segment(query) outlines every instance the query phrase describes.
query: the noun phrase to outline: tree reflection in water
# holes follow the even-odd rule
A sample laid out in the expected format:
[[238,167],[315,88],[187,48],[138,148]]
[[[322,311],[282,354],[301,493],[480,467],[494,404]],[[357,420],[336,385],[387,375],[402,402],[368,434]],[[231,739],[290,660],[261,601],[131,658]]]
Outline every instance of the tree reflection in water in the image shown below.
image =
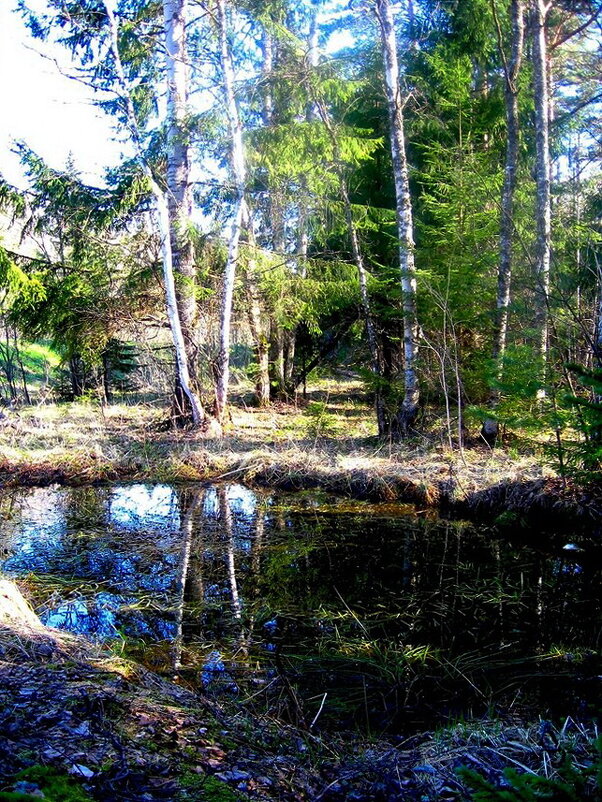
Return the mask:
[[223,663],[228,680],[221,689],[247,688],[254,704],[277,704],[279,712],[299,721],[302,705],[310,722],[325,698],[319,721],[409,729],[415,720],[457,714],[493,704],[534,705],[573,714],[582,701],[599,693],[592,682],[602,672],[597,653],[601,621],[600,564],[591,550],[567,553],[552,534],[531,535],[533,546],[512,542],[495,531],[419,514],[407,507],[350,502],[315,493],[290,494],[256,493],[237,485],[136,485],[10,491],[1,495],[3,570],[27,579],[45,622],[99,639],[142,638],[150,655],[153,642],[167,642],[163,669],[187,682],[199,681],[207,662]]

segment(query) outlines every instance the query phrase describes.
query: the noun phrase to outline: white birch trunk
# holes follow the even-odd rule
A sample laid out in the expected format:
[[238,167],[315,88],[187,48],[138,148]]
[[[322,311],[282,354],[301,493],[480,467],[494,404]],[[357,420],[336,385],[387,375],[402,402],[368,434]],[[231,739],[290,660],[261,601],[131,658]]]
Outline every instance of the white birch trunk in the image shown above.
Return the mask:
[[535,106],[536,144],[536,224],[537,230],[535,264],[536,291],[535,296],[535,322],[537,337],[537,348],[542,364],[541,386],[538,395],[539,399],[545,397],[545,379],[548,351],[548,307],[551,254],[551,186],[550,169],[551,165],[549,139],[550,105],[547,46],[545,25],[550,6],[542,0],[534,0],[533,9],[533,82]]
[[227,569],[233,617],[240,623],[242,616],[242,604],[239,592],[236,571],[234,533],[232,516],[226,490],[223,486],[218,488],[219,508],[220,517],[223,523],[226,539],[226,551],[225,558]]
[[396,197],[396,214],[399,243],[399,256],[404,316],[404,367],[405,389],[404,397],[396,419],[399,434],[403,436],[408,434],[418,412],[419,392],[416,371],[418,332],[416,309],[416,277],[414,256],[413,221],[405,143],[401,92],[394,23],[390,0],[376,0],[376,14],[380,25],[382,50],[385,72],[385,81],[389,120],[392,159]]
[[219,422],[223,421],[226,409],[230,370],[230,334],[233,296],[236,270],[245,206],[244,194],[246,175],[242,128],[234,91],[234,72],[228,37],[227,0],[216,0],[217,19],[223,87],[231,141],[231,164],[236,196],[234,217],[229,238],[228,253],[223,282],[220,315],[219,350],[215,365],[216,388],[215,409],[216,418]]
[[181,520],[179,533],[182,541],[179,573],[176,579],[175,634],[172,646],[172,666],[175,680],[182,666],[184,612],[186,587],[188,579],[193,531],[194,515],[205,494],[203,489],[192,490],[192,497],[187,505],[182,504],[187,494],[185,490],[180,496],[180,510]]
[[[115,16],[111,0],[103,0],[109,26],[111,52],[114,60],[120,98],[124,104],[129,131],[138,161],[150,185],[156,208],[156,216],[160,238],[167,313],[173,340],[176,358],[176,375],[183,391],[190,405],[192,420],[195,425],[201,425],[205,420],[205,414],[199,398],[192,388],[185,342],[181,324],[174,277],[171,224],[168,203],[164,193],[155,180],[144,153],[141,138],[141,134],[120,55],[118,44],[118,22]],[[180,0],[182,4],[186,1]]]

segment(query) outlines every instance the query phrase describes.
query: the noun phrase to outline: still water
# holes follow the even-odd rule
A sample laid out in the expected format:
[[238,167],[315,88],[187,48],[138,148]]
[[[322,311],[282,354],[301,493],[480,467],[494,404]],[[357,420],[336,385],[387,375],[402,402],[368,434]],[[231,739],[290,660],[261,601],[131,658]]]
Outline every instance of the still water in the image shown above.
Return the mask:
[[601,563],[588,538],[571,542],[552,533],[501,532],[456,521],[447,521],[409,506],[352,502],[317,492],[294,494],[254,491],[237,484],[206,486],[131,484],[101,487],[6,490],[0,492],[0,567],[4,573],[23,579],[42,620],[50,626],[85,634],[207,693],[240,699],[258,711],[317,728],[335,726],[401,734],[467,715],[589,716],[600,710]]

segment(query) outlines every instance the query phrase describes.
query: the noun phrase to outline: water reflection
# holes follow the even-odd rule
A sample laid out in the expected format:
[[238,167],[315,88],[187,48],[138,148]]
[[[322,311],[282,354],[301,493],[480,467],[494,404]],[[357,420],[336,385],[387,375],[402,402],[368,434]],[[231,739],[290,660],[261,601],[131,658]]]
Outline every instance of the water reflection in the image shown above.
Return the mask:
[[32,573],[44,623],[99,639],[133,637],[170,643],[160,667],[185,680],[194,679],[207,689],[240,690],[242,667],[254,666],[253,683],[272,690],[282,713],[295,721],[312,720],[315,706],[327,695],[321,719],[407,729],[432,707],[433,715],[453,715],[511,699],[559,706],[568,713],[599,696],[599,642],[601,629],[600,566],[583,547],[562,551],[567,539],[530,548],[460,522],[431,520],[399,506],[350,503],[315,493],[293,495],[257,494],[240,485],[180,486],[134,484],[114,487],[34,489],[0,493],[2,570],[21,576]]

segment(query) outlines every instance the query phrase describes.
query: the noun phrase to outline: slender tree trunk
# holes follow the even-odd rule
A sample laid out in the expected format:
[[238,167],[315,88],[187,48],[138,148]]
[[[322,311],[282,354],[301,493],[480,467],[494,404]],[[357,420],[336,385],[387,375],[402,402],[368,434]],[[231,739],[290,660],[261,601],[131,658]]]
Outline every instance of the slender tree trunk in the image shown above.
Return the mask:
[[535,105],[536,149],[536,226],[537,232],[535,262],[536,283],[535,302],[535,324],[537,336],[537,349],[541,362],[541,386],[537,397],[545,398],[545,379],[548,351],[548,336],[549,332],[548,309],[551,253],[551,165],[549,139],[550,105],[550,87],[548,75],[548,61],[546,35],[546,20],[550,5],[541,0],[533,0],[533,82]]
[[13,326],[12,333],[13,337],[14,355],[20,370],[23,389],[23,396],[26,404],[31,405],[31,399],[28,388],[26,374],[24,364],[21,355],[21,353],[17,336],[17,330]]
[[84,392],[85,386],[85,378],[84,376],[82,360],[79,354],[74,354],[69,359],[69,369],[71,386],[74,399],[80,398]]
[[182,666],[184,612],[186,593],[186,588],[189,576],[189,569],[194,528],[194,516],[197,509],[204,498],[205,490],[200,488],[189,491],[184,490],[179,496],[181,522],[180,527],[181,549],[179,572],[176,578],[175,623],[175,634],[172,645],[172,667],[175,680]]
[[216,0],[217,19],[223,87],[231,141],[231,163],[235,192],[235,211],[230,232],[227,261],[224,273],[220,314],[219,350],[215,364],[216,393],[215,398],[215,412],[217,420],[222,423],[226,411],[230,369],[230,333],[233,295],[235,278],[243,220],[245,216],[245,201],[244,197],[246,174],[242,128],[234,91],[234,72],[228,38],[227,0]]
[[257,278],[257,268],[255,256],[256,244],[251,220],[247,218],[244,222],[247,232],[249,252],[246,264],[246,291],[248,302],[248,318],[253,340],[256,365],[255,390],[256,402],[259,407],[265,407],[269,405],[270,401],[269,341],[264,320],[260,289]]
[[111,376],[111,363],[108,352],[105,349],[102,354],[102,390],[104,399],[104,403],[108,404],[112,403]]
[[[255,305],[250,308],[251,328],[254,337],[258,374],[256,385],[256,398],[259,406],[265,406],[266,402],[264,394],[267,389],[269,402],[270,398],[281,399],[286,397],[283,350],[284,334],[281,326],[273,320],[267,332],[262,324],[257,283],[252,281],[253,286],[249,286],[249,294]],[[284,212],[282,194],[274,183],[269,179],[267,210],[273,252],[285,261],[286,243]],[[275,122],[273,94],[271,90],[271,82],[274,66],[274,41],[270,31],[264,28],[262,44],[263,61],[262,66],[262,76],[266,88],[264,93],[262,113],[262,123],[265,128],[271,128]],[[267,384],[264,375],[266,360],[268,369]]]
[[395,29],[390,0],[376,0],[376,14],[380,25],[382,50],[385,72],[385,79],[396,201],[396,214],[399,243],[399,256],[404,316],[404,367],[405,391],[403,400],[395,421],[396,433],[400,436],[407,436],[418,414],[419,392],[416,370],[418,331],[416,308],[416,277],[414,256],[413,221],[405,143],[403,113],[403,105],[399,75]]
[[382,361],[376,328],[373,319],[367,281],[367,272],[365,268],[355,224],[353,220],[352,209],[346,185],[343,178],[341,183],[345,206],[345,211],[348,231],[350,236],[353,258],[357,268],[360,288],[360,294],[366,329],[366,334],[370,353],[375,384],[374,399],[378,431],[379,436],[383,436],[387,433],[389,425],[386,407],[383,396],[381,382],[383,373],[382,366]]
[[595,368],[602,368],[602,261],[594,250],[594,256],[596,268],[597,296],[597,301],[595,314],[592,363]]
[[219,504],[219,515],[222,522],[226,539],[226,551],[225,558],[227,569],[233,617],[240,623],[242,616],[242,603],[239,592],[236,569],[235,558],[235,548],[233,522],[230,507],[227,496],[226,487],[222,486],[217,489]]
[[[190,148],[187,127],[188,83],[188,68],[186,46],[186,0],[163,0],[165,35],[167,94],[167,197],[170,225],[170,241],[174,274],[182,278],[176,285],[176,300],[190,377],[190,388],[198,392],[196,376],[198,359],[197,328],[197,305],[195,295],[196,274],[192,244],[188,231],[192,214],[192,196],[190,176]],[[174,417],[186,421],[190,416],[190,405],[178,372],[176,383]]]
[[[504,63],[505,81],[505,107],[507,131],[505,169],[501,200],[498,277],[497,284],[496,314],[494,328],[492,355],[495,366],[495,375],[496,385],[501,381],[503,372],[503,361],[506,349],[509,305],[510,305],[513,250],[513,240],[514,222],[513,215],[518,166],[520,133],[518,101],[518,80],[522,64],[525,26],[525,13],[523,0],[511,0],[512,37],[510,61],[506,61],[501,32],[495,5],[496,0],[491,1],[498,32],[498,41],[500,54]],[[492,418],[484,421],[481,434],[490,445],[494,445],[498,435],[498,421]],[[499,399],[499,390],[497,386],[492,389],[490,401],[492,408],[498,407]]]
[[[175,282],[173,261],[171,225],[168,203],[164,193],[155,179],[144,152],[139,126],[120,55],[118,43],[118,22],[113,10],[112,0],[103,0],[109,26],[111,52],[113,57],[120,95],[127,117],[129,133],[133,143],[137,159],[149,183],[155,203],[157,220],[160,238],[167,313],[173,340],[176,358],[176,376],[188,403],[193,424],[198,426],[206,422],[206,416],[200,400],[192,385],[190,369],[178,306],[178,295]],[[186,0],[179,0],[181,11],[181,17],[185,18],[185,10]],[[166,53],[166,63],[168,75],[170,70],[168,62],[176,56]]]
[[283,330],[277,321],[272,321],[270,326],[269,349],[269,365],[270,395],[272,399],[281,399],[285,398],[285,387],[286,383],[285,372],[285,361],[284,338]]

